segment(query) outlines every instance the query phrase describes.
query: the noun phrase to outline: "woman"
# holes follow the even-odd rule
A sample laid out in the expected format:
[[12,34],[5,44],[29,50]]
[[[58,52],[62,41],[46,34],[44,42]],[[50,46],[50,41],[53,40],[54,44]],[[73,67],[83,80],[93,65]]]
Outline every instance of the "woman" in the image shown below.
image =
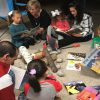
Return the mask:
[[64,37],[63,35],[64,39],[58,41],[59,48],[64,46],[67,45],[68,45],[75,42],[81,42],[90,41],[88,40],[92,39],[93,34],[92,25],[93,27],[92,17],[89,15],[85,13],[83,13],[83,11],[79,5],[79,4],[74,2],[70,4],[69,5],[69,9],[70,15],[69,20],[73,21],[72,28],[77,28],[82,32],[80,32],[76,34],[77,33],[71,34],[66,35],[65,33]]
[[36,0],[29,0],[28,5],[27,3],[28,7],[28,16],[32,25],[33,28],[39,25],[40,25],[40,27],[37,31],[36,33],[37,37],[37,38],[46,39],[46,31],[48,26],[50,25],[51,21],[49,14],[43,9],[41,7],[40,3]]

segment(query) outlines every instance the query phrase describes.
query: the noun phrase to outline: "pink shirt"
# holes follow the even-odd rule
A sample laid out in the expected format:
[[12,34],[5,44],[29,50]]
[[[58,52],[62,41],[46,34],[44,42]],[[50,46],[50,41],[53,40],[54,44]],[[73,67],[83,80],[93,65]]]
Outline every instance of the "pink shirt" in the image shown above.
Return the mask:
[[52,21],[52,26],[55,27],[59,28],[61,31],[66,31],[70,29],[70,26],[67,20],[60,20],[56,21],[55,25]]

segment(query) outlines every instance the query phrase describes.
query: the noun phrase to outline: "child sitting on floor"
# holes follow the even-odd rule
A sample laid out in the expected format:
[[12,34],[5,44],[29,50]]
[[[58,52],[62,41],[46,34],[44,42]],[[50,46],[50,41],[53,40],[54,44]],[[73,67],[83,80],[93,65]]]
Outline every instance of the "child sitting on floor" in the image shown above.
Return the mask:
[[12,22],[10,26],[9,25],[9,30],[11,35],[13,44],[18,47],[23,46],[27,47],[28,49],[29,45],[33,45],[35,43],[34,39],[30,37],[30,35],[26,33],[20,34],[19,33],[23,31],[27,30],[27,29],[23,23],[22,22],[22,17],[19,11],[15,10],[15,11],[10,12],[9,16],[9,20]]
[[95,35],[93,40],[92,43],[92,48],[98,48],[96,49],[100,48],[100,27],[99,25],[96,29]]
[[48,27],[47,34],[47,41],[48,41],[50,45],[53,50],[56,50],[57,47],[58,49],[57,45],[51,45],[54,44],[56,41],[56,39],[59,40],[63,39],[63,36],[59,35],[56,34],[55,30],[58,29],[63,32],[64,32],[70,29],[70,26],[67,20],[67,18],[61,11],[57,10],[53,11],[51,11],[52,17],[51,25]]
[[47,74],[47,70],[48,70],[46,65],[44,61],[40,60],[36,60],[32,61],[29,63],[27,69],[28,67],[27,71],[29,76],[29,80],[28,82],[30,83],[25,83],[24,87],[24,91],[26,96],[26,99],[31,100],[57,100],[55,99],[56,97],[56,93],[61,91],[62,87],[62,85],[56,80],[54,76],[48,76]]

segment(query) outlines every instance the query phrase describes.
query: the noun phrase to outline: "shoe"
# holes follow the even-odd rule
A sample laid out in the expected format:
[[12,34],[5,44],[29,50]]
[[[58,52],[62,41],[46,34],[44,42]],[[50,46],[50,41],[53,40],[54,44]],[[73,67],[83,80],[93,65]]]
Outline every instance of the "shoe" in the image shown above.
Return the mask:
[[63,61],[63,59],[59,58],[56,60],[56,63],[62,63]]
[[64,77],[64,74],[61,69],[59,71],[58,69],[57,75],[60,77]]
[[61,49],[60,51],[59,49],[55,51],[51,51],[50,54],[60,54],[61,53]]

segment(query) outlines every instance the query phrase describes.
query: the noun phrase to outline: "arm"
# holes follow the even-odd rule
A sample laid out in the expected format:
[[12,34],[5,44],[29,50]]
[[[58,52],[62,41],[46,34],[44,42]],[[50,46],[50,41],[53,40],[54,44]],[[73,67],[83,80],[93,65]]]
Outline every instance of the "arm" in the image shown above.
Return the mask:
[[[83,37],[90,33],[92,30],[93,22],[92,21],[92,17],[86,14],[84,14],[83,19],[79,25],[82,31],[81,33],[74,35],[75,36],[82,36]],[[82,35],[79,35],[80,34]]]
[[47,27],[51,24],[51,19],[48,13],[44,10],[42,10],[40,18],[41,20],[40,19],[41,23],[40,21],[40,27],[44,28],[44,30],[48,28]]
[[9,27],[9,31],[12,37],[14,37],[16,34],[17,36],[17,34],[13,25],[10,25]]
[[51,84],[55,87],[56,92],[60,92],[62,90],[62,86],[60,82],[56,80],[55,76],[51,75],[52,76],[47,76],[47,79],[45,81]]

